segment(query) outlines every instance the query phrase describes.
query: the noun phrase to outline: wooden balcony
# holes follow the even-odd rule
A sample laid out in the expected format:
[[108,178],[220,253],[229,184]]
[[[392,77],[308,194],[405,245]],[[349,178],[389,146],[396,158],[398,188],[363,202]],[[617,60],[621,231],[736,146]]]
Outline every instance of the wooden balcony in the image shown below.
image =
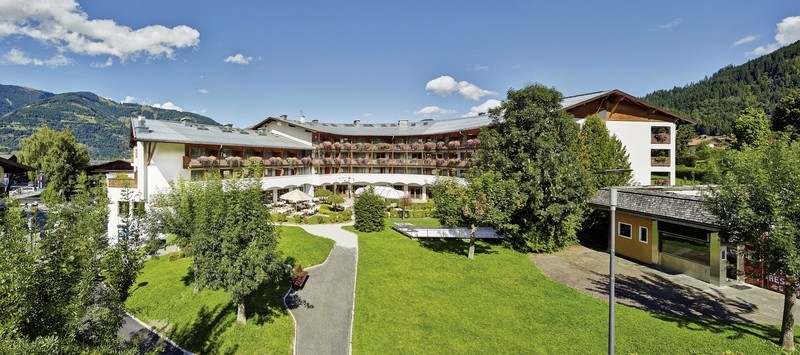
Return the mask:
[[129,188],[133,189],[137,188],[137,180],[134,178],[108,178],[107,181],[107,186],[110,188]]

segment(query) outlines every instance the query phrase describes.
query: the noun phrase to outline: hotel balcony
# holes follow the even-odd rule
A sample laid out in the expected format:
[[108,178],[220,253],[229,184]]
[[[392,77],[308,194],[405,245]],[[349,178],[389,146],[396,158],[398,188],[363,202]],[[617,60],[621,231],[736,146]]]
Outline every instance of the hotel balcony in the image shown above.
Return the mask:
[[478,148],[480,144],[480,140],[476,138],[467,140],[465,143],[458,141],[442,142],[444,141],[421,143],[351,143],[347,142],[343,143],[326,141],[313,145],[315,150],[325,151],[366,152],[379,151],[416,152],[473,150]]
[[134,177],[129,177],[125,176],[123,177],[117,176],[119,177],[109,178],[106,180],[108,188],[128,188],[133,189],[137,188],[137,179]]

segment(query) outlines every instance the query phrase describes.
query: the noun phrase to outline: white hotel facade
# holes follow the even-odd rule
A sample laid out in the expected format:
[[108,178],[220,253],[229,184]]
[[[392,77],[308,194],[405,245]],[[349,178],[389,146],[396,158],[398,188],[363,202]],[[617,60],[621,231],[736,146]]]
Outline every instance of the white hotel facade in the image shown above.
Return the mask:
[[[202,125],[187,121],[179,122],[140,119],[132,121],[130,139],[132,154],[133,174],[108,176],[109,196],[111,202],[109,220],[109,239],[116,240],[119,221],[118,212],[124,187],[131,189],[137,201],[147,203],[154,195],[167,192],[170,181],[179,177],[195,178],[211,171],[229,174],[242,168],[244,159],[258,159],[264,166],[262,189],[275,201],[281,193],[297,188],[311,194],[318,188],[325,188],[345,195],[362,186],[373,185],[391,186],[408,192],[413,199],[425,201],[428,197],[428,188],[438,176],[461,176],[468,168],[470,155],[480,146],[478,135],[481,128],[488,126],[492,120],[487,114],[473,117],[439,120],[428,119],[414,122],[403,120],[392,123],[334,123],[270,117],[247,129]],[[676,125],[691,121],[660,109],[618,90],[612,90],[564,98],[562,105],[581,124],[588,115],[597,114],[605,120],[607,128],[623,142],[630,157],[634,183],[640,185],[675,185],[675,141]]]

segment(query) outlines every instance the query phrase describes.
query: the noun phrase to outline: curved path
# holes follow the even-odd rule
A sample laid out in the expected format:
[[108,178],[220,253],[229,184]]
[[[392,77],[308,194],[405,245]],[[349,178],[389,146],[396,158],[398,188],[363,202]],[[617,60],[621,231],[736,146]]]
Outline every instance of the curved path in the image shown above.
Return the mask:
[[303,289],[287,294],[285,301],[295,320],[296,327],[295,344],[295,354],[351,354],[352,325],[358,251],[357,235],[340,227],[351,224],[297,225],[312,234],[334,240],[335,245],[328,258],[322,265],[306,268],[310,275]]

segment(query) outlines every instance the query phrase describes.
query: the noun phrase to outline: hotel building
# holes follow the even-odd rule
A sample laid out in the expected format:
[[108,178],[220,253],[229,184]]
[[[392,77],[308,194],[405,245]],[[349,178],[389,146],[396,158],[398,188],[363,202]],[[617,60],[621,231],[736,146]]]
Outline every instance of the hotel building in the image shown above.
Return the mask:
[[[479,131],[493,122],[489,115],[440,120],[426,119],[418,121],[401,120],[390,123],[363,123],[358,120],[348,123],[332,123],[305,119],[291,120],[285,116],[268,118],[246,129],[235,128],[230,125],[218,126],[201,125],[188,121],[177,122],[139,119],[132,122],[130,134],[133,174],[109,174],[108,180],[110,202],[109,239],[115,241],[119,222],[118,208],[124,186],[132,189],[138,201],[146,203],[152,196],[167,191],[170,181],[179,177],[195,178],[212,171],[227,175],[243,168],[245,159],[260,160],[264,167],[261,183],[266,194],[275,201],[283,193],[296,188],[311,194],[318,188],[325,188],[347,196],[360,186],[375,185],[389,186],[408,192],[413,199],[424,201],[428,199],[428,188],[438,175],[460,177],[469,167],[470,156],[480,147]],[[606,123],[607,128],[622,141],[629,155],[634,183],[640,185],[673,185],[675,181],[675,141],[676,125],[691,121],[660,109],[618,90],[611,90],[563,98],[562,107],[574,116],[579,124],[589,115],[598,114]]]

